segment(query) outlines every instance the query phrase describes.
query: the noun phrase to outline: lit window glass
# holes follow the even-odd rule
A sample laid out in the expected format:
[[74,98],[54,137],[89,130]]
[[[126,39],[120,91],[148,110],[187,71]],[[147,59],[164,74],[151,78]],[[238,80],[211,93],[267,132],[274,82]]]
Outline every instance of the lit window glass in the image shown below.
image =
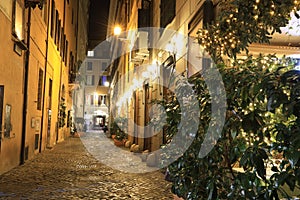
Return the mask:
[[94,55],[94,51],[88,51],[88,55],[89,57],[93,57]]
[[19,40],[23,40],[24,39],[23,36],[23,10],[21,6],[18,2],[16,2],[15,9],[15,17],[14,28],[14,32]]

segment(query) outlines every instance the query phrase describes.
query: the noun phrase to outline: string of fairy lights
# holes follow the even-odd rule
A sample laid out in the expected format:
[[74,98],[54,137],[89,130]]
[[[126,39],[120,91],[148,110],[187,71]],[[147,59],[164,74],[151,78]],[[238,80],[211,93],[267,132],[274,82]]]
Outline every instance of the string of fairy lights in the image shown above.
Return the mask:
[[229,0],[219,2],[219,7],[220,11],[215,22],[205,28],[198,31],[198,41],[211,55],[215,61],[222,60],[222,57],[227,56],[231,58],[236,58],[236,55],[245,50],[247,52],[248,45],[252,43],[269,43],[271,36],[274,32],[280,32],[280,27],[283,27],[287,25],[292,12],[298,19],[299,17],[296,11],[300,10],[300,2],[297,0],[287,0],[283,2],[279,1],[267,0],[262,1],[258,0],[247,1],[241,0],[235,0],[227,1]]

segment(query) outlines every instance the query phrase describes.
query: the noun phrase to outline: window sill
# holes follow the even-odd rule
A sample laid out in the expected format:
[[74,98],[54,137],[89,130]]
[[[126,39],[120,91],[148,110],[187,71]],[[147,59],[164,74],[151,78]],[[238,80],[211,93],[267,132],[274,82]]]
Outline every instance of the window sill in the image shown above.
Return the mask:
[[21,56],[22,55],[22,51],[28,50],[27,46],[24,42],[24,40],[19,40],[18,38],[13,35],[12,36],[13,37],[12,39],[14,42],[14,50],[17,54]]

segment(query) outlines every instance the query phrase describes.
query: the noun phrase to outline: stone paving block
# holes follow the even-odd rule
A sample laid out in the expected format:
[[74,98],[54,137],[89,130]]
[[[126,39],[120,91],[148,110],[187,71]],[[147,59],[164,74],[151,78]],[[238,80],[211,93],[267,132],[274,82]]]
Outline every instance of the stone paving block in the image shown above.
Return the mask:
[[[89,141],[92,146],[95,142],[93,137],[90,142],[88,138],[96,134],[98,142],[103,142],[101,134],[97,133],[85,133],[85,137],[78,138],[69,138],[65,141],[56,145],[51,150],[47,150],[42,153],[37,155],[33,160],[28,161],[23,165],[15,168],[4,174],[0,175],[0,199],[27,199],[31,200],[40,199],[107,199],[114,199],[118,200],[123,199],[142,200],[149,199],[153,200],[160,199],[173,199],[172,193],[170,192],[171,184],[164,180],[164,175],[159,171],[155,171],[144,173],[127,173],[116,170],[103,164],[92,155],[86,148],[82,140],[84,138],[85,142]],[[132,166],[135,167],[136,162],[140,162],[139,156],[135,156],[137,160],[129,156],[128,159],[132,159]],[[106,152],[102,152],[103,154],[107,153],[107,156],[111,156]],[[95,145],[95,151],[99,150]],[[147,167],[145,163],[145,172]]]

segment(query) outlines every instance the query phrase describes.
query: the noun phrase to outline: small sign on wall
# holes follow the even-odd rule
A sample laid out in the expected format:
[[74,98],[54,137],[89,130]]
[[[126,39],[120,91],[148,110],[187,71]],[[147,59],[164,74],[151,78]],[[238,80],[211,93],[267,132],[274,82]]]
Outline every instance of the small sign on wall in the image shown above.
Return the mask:
[[41,127],[40,123],[41,123],[40,117],[35,117],[31,118],[31,128],[34,128],[36,132],[39,132],[40,130],[40,125]]
[[4,130],[5,128],[4,133],[4,137],[6,137],[10,138],[10,133],[12,129],[11,118],[11,114],[12,106],[8,104],[6,104],[5,111]]
[[36,132],[39,132],[40,130],[40,124],[41,122],[40,117],[37,117],[35,120],[35,128]]
[[35,118],[33,116],[31,119],[31,128],[35,128]]

